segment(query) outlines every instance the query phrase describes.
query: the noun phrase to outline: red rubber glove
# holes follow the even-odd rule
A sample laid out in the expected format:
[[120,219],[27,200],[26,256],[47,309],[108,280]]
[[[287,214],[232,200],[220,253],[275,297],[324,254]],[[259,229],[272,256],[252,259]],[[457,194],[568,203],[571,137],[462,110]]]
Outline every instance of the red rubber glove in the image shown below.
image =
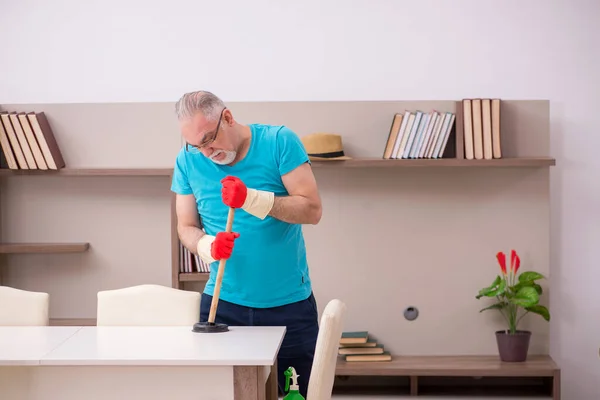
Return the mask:
[[239,233],[233,232],[218,232],[215,237],[215,239],[211,245],[211,255],[213,259],[217,260],[224,259],[228,259],[231,255],[234,245],[234,240],[239,237]]
[[232,176],[227,176],[221,180],[222,186],[222,199],[225,204],[230,207],[237,208],[241,208],[246,200],[248,190],[246,186],[239,178]]

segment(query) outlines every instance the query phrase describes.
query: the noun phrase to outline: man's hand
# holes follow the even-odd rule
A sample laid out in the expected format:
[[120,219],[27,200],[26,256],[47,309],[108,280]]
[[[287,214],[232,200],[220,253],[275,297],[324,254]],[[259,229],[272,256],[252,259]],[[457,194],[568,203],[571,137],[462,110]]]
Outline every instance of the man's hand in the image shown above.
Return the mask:
[[239,233],[233,232],[218,232],[216,236],[205,234],[199,240],[197,244],[197,254],[206,262],[210,263],[222,259],[228,259],[232,253],[235,239],[239,238]]
[[240,208],[257,218],[264,219],[270,212],[274,202],[274,193],[245,187],[247,186],[238,177],[228,176],[221,180],[222,186],[222,200],[227,206],[235,208]]
[[236,240],[239,236],[239,233],[235,232],[218,232],[211,246],[211,255],[213,259],[217,260],[226,259],[230,258],[233,250],[235,238]]
[[221,180],[222,186],[222,197],[223,201],[227,206],[235,208],[240,208],[243,206],[246,199],[248,190],[246,186],[239,178],[231,176],[227,176]]

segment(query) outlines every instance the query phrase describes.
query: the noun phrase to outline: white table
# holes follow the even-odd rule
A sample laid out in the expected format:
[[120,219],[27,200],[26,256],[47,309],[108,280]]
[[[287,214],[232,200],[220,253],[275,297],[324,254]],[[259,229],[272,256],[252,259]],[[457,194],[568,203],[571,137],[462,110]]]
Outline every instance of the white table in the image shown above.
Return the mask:
[[78,331],[80,327],[33,327],[0,327],[0,366],[6,366],[13,365],[17,366],[34,365],[39,364],[40,359],[58,346]]
[[183,399],[265,399],[265,386],[270,373],[275,370],[277,354],[285,333],[285,327],[231,327],[228,333],[193,333],[189,327],[95,327],[0,327],[0,398],[26,400],[57,399],[66,400],[135,399],[154,400],[172,398]]

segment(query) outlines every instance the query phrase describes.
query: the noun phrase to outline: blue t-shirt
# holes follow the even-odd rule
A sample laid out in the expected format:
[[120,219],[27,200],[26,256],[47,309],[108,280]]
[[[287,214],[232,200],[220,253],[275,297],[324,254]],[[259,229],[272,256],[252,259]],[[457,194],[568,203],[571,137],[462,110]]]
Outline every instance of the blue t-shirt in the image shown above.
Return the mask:
[[[305,244],[301,225],[288,223],[269,216],[262,220],[240,209],[236,209],[232,229],[241,235],[235,240],[232,254],[226,264],[220,294],[220,299],[241,305],[260,308],[279,306],[302,300],[308,297],[312,291],[307,262]],[[206,234],[214,235],[226,229],[228,210],[221,197],[221,179],[228,175],[237,176],[249,188],[274,192],[275,196],[288,196],[281,176],[309,161],[305,148],[297,135],[287,127],[258,124],[249,124],[252,134],[248,152],[244,158],[232,166],[218,165],[200,153],[191,153],[182,148],[176,159],[171,190],[179,194],[194,194],[198,211]],[[211,263],[211,271],[204,292],[213,295],[219,261]]]

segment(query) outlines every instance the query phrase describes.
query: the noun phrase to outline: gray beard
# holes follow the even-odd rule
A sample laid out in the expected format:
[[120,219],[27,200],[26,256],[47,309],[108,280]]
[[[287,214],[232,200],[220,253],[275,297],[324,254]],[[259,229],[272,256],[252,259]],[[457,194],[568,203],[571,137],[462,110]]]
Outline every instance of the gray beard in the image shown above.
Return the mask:
[[[237,153],[235,151],[231,151],[217,150],[209,157],[210,160],[215,163],[221,165],[227,165],[234,161],[235,158]],[[222,160],[215,160],[214,157],[218,157],[221,153],[223,153],[227,156]]]

